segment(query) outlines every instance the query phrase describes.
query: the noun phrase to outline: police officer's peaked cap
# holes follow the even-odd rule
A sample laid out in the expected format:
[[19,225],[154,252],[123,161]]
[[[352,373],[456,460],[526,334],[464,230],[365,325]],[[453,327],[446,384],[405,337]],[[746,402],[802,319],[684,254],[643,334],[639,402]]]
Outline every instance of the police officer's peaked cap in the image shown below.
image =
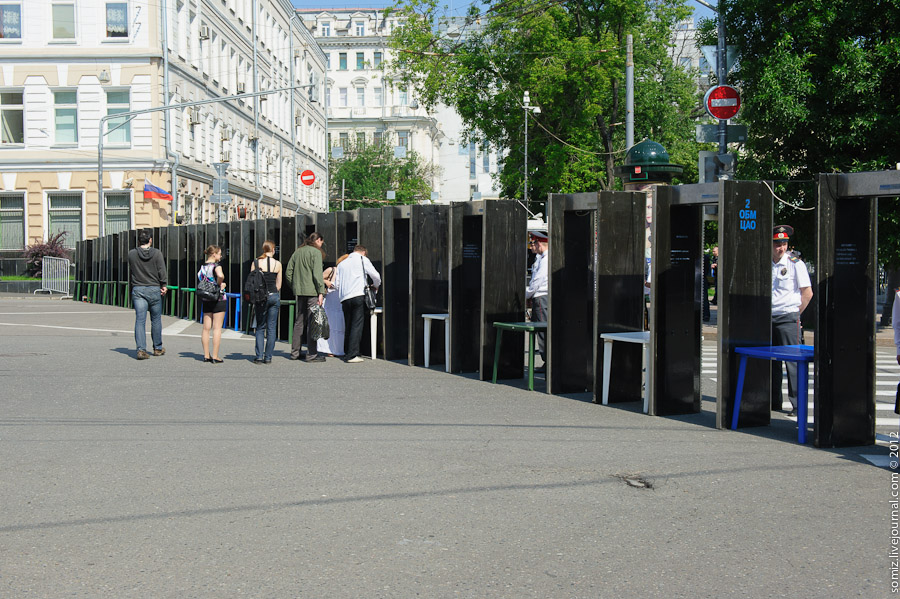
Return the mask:
[[530,231],[529,234],[532,239],[538,241],[542,241],[544,242],[548,241],[548,236],[546,232],[542,231]]
[[773,228],[773,241],[788,241],[794,234],[794,230],[792,226],[786,225],[779,225]]

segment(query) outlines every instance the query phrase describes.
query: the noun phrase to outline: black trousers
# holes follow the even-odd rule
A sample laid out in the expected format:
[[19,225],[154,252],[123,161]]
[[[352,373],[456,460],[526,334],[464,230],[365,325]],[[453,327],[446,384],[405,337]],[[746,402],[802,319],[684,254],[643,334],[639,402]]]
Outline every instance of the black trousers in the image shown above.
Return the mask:
[[[795,345],[800,344],[800,330],[799,313],[772,316],[772,346]],[[780,410],[782,406],[782,361],[772,362],[772,402],[771,406],[773,410]],[[797,401],[798,371],[796,362],[789,362],[785,364],[787,370],[788,382],[788,393],[790,402],[793,408],[797,408]]]
[[[547,322],[548,295],[541,296],[532,298],[532,322]],[[546,347],[545,332],[541,332],[536,334],[538,352],[542,359],[546,360],[546,355],[545,351]]]
[[345,327],[344,349],[345,353],[344,358],[345,361],[360,355],[360,345],[363,332],[365,314],[366,310],[365,305],[365,299],[362,295],[342,301],[342,310],[344,315]]

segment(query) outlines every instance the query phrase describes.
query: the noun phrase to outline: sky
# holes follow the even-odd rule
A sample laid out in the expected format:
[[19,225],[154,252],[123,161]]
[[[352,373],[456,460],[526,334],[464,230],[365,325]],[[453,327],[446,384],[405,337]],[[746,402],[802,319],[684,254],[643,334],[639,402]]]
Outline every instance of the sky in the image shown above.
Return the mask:
[[[351,8],[383,8],[393,5],[393,2],[389,0],[292,0],[293,5],[297,8],[330,8],[334,9]],[[457,16],[465,14],[467,7],[472,3],[465,0],[445,0],[447,5],[452,7],[452,12]],[[693,6],[695,13],[695,19],[702,17],[711,18],[714,12],[694,1],[689,0],[689,5]],[[715,4],[718,0],[710,0],[709,4]]]

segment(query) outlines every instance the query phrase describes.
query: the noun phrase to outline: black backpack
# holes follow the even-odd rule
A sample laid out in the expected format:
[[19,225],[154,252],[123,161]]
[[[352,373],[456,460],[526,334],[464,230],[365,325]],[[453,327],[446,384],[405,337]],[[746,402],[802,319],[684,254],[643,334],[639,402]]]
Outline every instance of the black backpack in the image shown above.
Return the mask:
[[243,300],[248,303],[254,305],[264,304],[268,296],[268,291],[264,275],[259,266],[258,260],[254,260],[255,269],[250,272],[244,284],[243,291]]

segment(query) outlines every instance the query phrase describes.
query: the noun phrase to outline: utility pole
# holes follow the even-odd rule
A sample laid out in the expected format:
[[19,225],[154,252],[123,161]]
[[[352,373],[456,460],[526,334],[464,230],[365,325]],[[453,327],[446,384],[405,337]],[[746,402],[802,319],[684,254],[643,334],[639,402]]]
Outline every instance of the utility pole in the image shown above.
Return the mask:
[[528,204],[528,126],[531,113],[539,114],[541,111],[540,107],[530,105],[530,93],[526,90],[524,93],[523,102],[525,113],[525,125],[524,148],[524,202],[527,207]]

